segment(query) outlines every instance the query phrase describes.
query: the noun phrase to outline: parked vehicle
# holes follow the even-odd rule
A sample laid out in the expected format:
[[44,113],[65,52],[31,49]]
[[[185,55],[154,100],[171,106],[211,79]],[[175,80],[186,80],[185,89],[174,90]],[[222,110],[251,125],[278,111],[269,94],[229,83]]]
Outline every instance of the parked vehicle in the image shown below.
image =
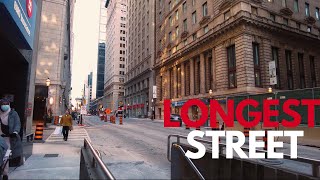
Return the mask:
[[182,120],[180,115],[176,114],[171,114],[170,119],[172,121],[176,121],[180,122],[180,128],[182,125]]

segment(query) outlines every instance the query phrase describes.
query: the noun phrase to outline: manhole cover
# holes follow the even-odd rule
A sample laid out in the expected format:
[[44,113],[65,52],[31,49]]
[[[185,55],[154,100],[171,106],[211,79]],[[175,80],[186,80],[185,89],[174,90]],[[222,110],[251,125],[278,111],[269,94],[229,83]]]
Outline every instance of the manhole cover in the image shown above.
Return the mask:
[[58,154],[46,154],[45,153],[44,158],[48,158],[57,157],[60,155]]

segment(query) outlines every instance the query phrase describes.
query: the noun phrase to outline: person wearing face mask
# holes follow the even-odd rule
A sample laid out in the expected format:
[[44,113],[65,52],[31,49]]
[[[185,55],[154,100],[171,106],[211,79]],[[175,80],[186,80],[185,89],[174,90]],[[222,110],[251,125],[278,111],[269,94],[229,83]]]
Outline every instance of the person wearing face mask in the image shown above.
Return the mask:
[[[8,147],[12,152],[11,158],[14,158],[21,157],[23,153],[21,139],[19,135],[21,124],[19,116],[17,112],[10,107],[10,102],[6,99],[1,99],[0,102],[0,117],[1,131],[1,135],[4,139]],[[5,180],[8,179],[9,164],[8,162],[6,166],[4,169],[3,174],[3,178],[1,179]]]

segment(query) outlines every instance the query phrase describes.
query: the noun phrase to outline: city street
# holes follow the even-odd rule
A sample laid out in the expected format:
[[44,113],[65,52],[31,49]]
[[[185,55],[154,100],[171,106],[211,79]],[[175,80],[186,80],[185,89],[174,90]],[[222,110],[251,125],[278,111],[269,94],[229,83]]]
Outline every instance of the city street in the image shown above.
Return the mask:
[[[124,125],[119,125],[117,120],[117,124],[113,124],[102,121],[96,116],[84,116],[84,121],[85,127],[94,147],[100,151],[104,162],[117,179],[148,179],[152,178],[157,179],[170,179],[171,164],[167,159],[167,137],[171,134],[178,134],[187,136],[190,130],[185,130],[185,128],[163,128],[163,121],[152,121],[149,119],[140,119],[128,118],[124,119]],[[312,174],[311,168],[308,164],[287,160],[281,160],[279,164],[275,167],[294,170],[297,172]],[[302,157],[312,157],[316,159],[320,159],[319,149],[305,146],[298,146],[298,155]],[[284,144],[284,148],[278,150],[279,152],[290,153],[290,144]],[[269,162],[257,160],[261,163],[270,165]],[[223,138],[221,142],[225,142]],[[249,147],[246,142],[246,147]]]
[[86,116],[84,122],[86,125],[86,129],[90,137],[95,148],[96,148],[101,152],[103,160],[117,179],[148,179],[152,178],[157,179],[170,179],[170,164],[167,158],[167,137],[171,134],[178,134],[187,135],[188,131],[182,128],[172,129],[163,128],[163,121],[152,121],[149,119],[142,120],[132,119],[124,119],[124,125],[113,124],[100,121],[100,119],[96,116]]

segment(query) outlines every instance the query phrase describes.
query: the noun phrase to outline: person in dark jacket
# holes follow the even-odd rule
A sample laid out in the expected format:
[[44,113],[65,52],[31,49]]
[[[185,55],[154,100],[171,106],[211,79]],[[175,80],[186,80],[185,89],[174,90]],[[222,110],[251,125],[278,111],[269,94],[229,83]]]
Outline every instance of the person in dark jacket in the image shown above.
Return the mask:
[[[1,135],[4,139],[8,147],[12,152],[12,154],[11,158],[14,158],[21,157],[23,153],[21,139],[19,135],[21,124],[19,116],[17,112],[10,107],[10,103],[7,99],[3,99],[1,100],[0,101],[0,117],[1,131]],[[8,178],[9,164],[8,162],[3,172],[3,180],[9,179]]]

